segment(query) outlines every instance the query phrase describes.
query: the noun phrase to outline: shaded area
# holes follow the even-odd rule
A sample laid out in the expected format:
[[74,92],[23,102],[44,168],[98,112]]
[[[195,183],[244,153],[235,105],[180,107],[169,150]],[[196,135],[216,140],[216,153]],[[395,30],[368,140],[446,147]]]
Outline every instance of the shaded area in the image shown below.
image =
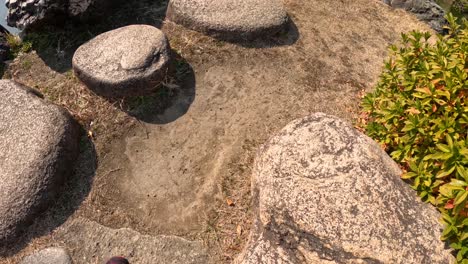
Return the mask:
[[84,132],[80,142],[80,153],[72,169],[73,173],[66,178],[65,182],[58,192],[58,196],[50,207],[40,214],[31,225],[23,230],[21,235],[16,241],[16,243],[9,248],[0,248],[0,256],[3,257],[13,256],[28,245],[31,240],[38,237],[49,234],[55,229],[63,224],[79,207],[90,192],[97,166],[97,161],[95,148],[93,142],[86,137]]
[[277,33],[273,35],[261,38],[260,37],[249,41],[248,40],[230,41],[234,43],[242,46],[248,48],[268,48],[280,46],[287,46],[295,44],[300,37],[300,33],[298,28],[292,18],[289,18],[289,20],[285,27]]
[[153,95],[135,97],[124,100],[122,107],[128,114],[144,122],[156,124],[166,124],[174,121],[185,114],[189,110],[190,106],[195,99],[196,94],[195,89],[196,85],[195,74],[189,63],[173,51],[173,59],[171,72],[164,82],[160,86]]

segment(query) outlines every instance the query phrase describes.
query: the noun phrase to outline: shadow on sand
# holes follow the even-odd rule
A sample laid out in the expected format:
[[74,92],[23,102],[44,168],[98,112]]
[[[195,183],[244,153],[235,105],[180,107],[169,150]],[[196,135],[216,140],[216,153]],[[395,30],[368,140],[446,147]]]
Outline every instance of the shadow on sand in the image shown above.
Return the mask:
[[[171,71],[166,80],[152,95],[135,97],[126,99],[120,104],[123,111],[143,122],[155,124],[165,124],[173,122],[186,113],[195,99],[196,93],[196,82],[194,70],[187,61],[173,51],[173,65]],[[112,103],[116,103],[112,99],[108,99]]]

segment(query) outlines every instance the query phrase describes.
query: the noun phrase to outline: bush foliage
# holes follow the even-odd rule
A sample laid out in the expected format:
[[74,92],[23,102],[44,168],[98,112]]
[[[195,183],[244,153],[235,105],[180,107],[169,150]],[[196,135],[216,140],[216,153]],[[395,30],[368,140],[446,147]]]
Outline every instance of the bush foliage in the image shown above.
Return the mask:
[[404,172],[401,178],[408,180],[423,200],[431,203],[441,211],[444,228],[442,239],[448,241],[457,251],[457,259],[459,263],[468,263],[468,136],[468,23],[464,18],[460,26],[452,15],[448,15],[449,27],[449,34],[445,36],[437,36],[436,44],[430,44],[431,34],[414,31],[409,34],[402,34],[402,45],[390,47],[391,55],[385,64],[385,68],[374,92],[367,94],[363,100],[366,133],[381,143],[394,159],[401,164]]

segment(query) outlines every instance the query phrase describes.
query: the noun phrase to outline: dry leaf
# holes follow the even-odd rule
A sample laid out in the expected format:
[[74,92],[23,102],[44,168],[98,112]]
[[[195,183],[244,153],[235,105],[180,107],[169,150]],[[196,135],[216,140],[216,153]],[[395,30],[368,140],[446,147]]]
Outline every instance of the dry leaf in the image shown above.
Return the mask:
[[230,206],[234,206],[235,205],[234,201],[230,200],[232,199],[227,198],[226,201],[227,205]]
[[243,230],[240,224],[239,226],[238,224],[237,229],[237,235],[240,236],[242,235]]

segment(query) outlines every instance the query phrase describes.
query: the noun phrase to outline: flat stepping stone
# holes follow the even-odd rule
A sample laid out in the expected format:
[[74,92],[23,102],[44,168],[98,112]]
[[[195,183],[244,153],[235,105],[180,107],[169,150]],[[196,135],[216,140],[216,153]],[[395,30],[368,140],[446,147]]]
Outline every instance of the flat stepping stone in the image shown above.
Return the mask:
[[104,226],[96,222],[83,218],[79,217],[69,221],[56,230],[54,234],[54,240],[64,242],[70,250],[71,255],[75,261],[80,260],[78,263],[103,263],[113,256],[125,256],[131,264],[146,263],[157,264],[155,263],[207,264],[216,263],[211,260],[206,248],[201,241],[190,241],[177,236],[159,235],[154,236],[142,234],[134,230],[127,228],[115,229]]
[[72,264],[72,261],[70,257],[65,249],[56,247],[51,247],[53,248],[47,248],[33,254],[24,258],[20,263],[21,264]]
[[71,173],[72,163],[76,158],[78,152],[79,132],[79,127],[65,110],[60,107],[47,102],[36,95],[34,91],[10,80],[0,80],[0,246],[6,245],[14,239],[18,234],[32,222],[37,214],[49,205],[67,175]]
[[421,263],[454,263],[454,257],[441,239],[441,226],[438,221],[440,215],[434,207],[421,201],[414,190],[400,179],[401,171],[398,166],[380,147],[376,142],[359,132],[349,124],[333,116],[318,113],[311,116],[297,120],[289,124],[261,148],[254,164],[252,182],[256,222],[252,231],[247,247],[236,263],[249,264],[272,263]]
[[72,63],[75,74],[86,86],[98,94],[107,97],[120,97],[145,95],[153,92],[163,80],[166,75],[170,61],[170,48],[166,37],[163,32],[153,26],[145,25],[132,25],[113,30],[99,35],[78,48],[74,55]]
[[272,35],[285,28],[289,19],[281,0],[171,0],[169,4],[166,17],[171,21],[182,25],[188,28],[224,39],[231,40],[251,39],[253,38]]

